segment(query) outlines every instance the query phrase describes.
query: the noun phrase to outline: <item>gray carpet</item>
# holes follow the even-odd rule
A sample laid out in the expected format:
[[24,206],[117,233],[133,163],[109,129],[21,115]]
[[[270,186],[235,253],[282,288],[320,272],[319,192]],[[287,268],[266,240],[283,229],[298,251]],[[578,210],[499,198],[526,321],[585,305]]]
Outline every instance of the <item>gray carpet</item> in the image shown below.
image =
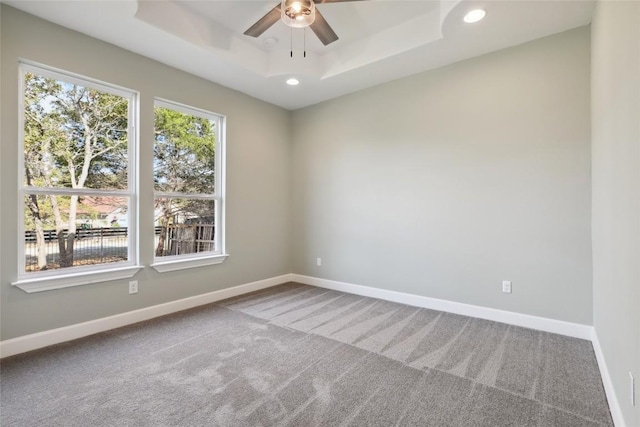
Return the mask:
[[612,425],[592,346],[588,341],[292,283],[2,360],[0,382],[1,426],[436,426],[590,426]]

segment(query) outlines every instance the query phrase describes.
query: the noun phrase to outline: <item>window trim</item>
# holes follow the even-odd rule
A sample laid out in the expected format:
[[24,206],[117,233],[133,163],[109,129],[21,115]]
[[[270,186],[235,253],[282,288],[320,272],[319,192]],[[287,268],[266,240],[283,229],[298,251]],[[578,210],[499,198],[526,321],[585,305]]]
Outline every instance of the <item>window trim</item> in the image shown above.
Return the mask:
[[[18,69],[19,73],[18,138],[18,201],[17,205],[18,215],[18,250],[22,255],[18,257],[18,265],[17,280],[10,283],[29,293],[106,281],[133,277],[142,267],[139,263],[139,222],[138,218],[139,202],[138,156],[139,152],[139,134],[138,123],[140,103],[138,91],[133,90],[41,64],[20,59]],[[81,189],[26,186],[24,180],[25,167],[24,150],[24,111],[25,73],[30,73],[64,82],[91,88],[128,99],[128,155],[127,173],[128,185],[126,190],[110,190],[86,188]],[[128,257],[127,261],[44,271],[26,272],[24,210],[25,210],[24,197],[29,194],[86,195],[123,197],[128,198]]]
[[[46,277],[41,277],[25,279],[21,279],[11,283],[13,285],[23,290],[28,293],[31,293],[97,283],[122,279],[127,279],[132,277],[144,267],[139,265],[129,265],[127,266],[119,266],[115,268],[104,269],[100,271],[93,270],[91,271],[75,271],[70,274],[59,274]],[[110,264],[114,266],[119,264]]]
[[173,271],[220,264],[225,261],[229,254],[222,254],[201,256],[194,256],[194,254],[172,256],[171,260],[155,262],[150,266],[158,272],[163,273]]
[[166,108],[186,114],[210,120],[214,120],[216,124],[215,173],[215,185],[213,193],[205,195],[201,193],[196,194],[163,192],[154,190],[154,202],[159,197],[174,197],[213,200],[215,201],[215,251],[157,257],[154,251],[153,262],[150,266],[160,273],[219,264],[225,261],[229,255],[226,251],[225,240],[225,222],[226,200],[225,196],[226,184],[226,116],[199,108],[157,97],[154,100],[154,107]]

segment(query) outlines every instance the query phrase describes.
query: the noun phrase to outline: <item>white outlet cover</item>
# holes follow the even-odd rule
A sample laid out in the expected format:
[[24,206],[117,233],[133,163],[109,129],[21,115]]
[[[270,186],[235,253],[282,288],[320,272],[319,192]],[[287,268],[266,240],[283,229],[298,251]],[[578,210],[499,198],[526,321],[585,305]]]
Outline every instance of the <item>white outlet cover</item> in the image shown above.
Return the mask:
[[137,280],[135,281],[130,281],[129,284],[129,294],[133,294],[138,293],[138,282]]
[[507,293],[511,293],[512,288],[511,287],[512,282],[510,281],[503,281],[502,284],[502,292]]

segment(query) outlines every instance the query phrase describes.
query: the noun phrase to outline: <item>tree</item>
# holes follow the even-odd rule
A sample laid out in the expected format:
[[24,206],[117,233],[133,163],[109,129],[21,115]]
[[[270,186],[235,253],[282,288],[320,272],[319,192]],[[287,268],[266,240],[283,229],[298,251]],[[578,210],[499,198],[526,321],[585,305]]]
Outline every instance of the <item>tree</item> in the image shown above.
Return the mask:
[[[61,267],[73,266],[73,248],[76,231],[76,217],[79,194],[72,194],[63,204],[55,188],[69,188],[118,189],[125,188],[127,180],[128,126],[128,99],[119,96],[26,72],[24,89],[25,111],[24,132],[25,182],[27,186],[50,188],[52,192],[45,196],[52,212],[59,243]],[[38,268],[46,268],[46,248],[43,235],[45,202],[34,194],[29,194],[26,203],[31,220],[25,220],[25,224],[33,222],[37,236],[38,256]]]
[[[156,107],[154,111],[155,115],[154,178],[156,191],[167,193],[189,195],[213,193],[215,184],[215,126],[211,120],[187,114],[167,108]],[[191,199],[187,197],[165,197],[156,199],[156,208],[160,213],[158,220],[161,228],[158,244],[156,248],[156,256],[163,256],[165,243],[168,233],[169,226],[177,223],[177,216],[180,214],[202,218],[212,216],[212,204],[210,200]]]
[[[48,114],[45,109],[48,93],[59,91],[61,87],[57,82],[49,79],[38,78],[32,74],[27,73],[25,81],[24,139],[25,173],[25,182],[27,186],[45,186],[50,184],[57,172],[50,163],[51,159],[51,147],[53,140],[61,137],[57,116],[53,114]],[[25,229],[32,223],[36,233],[36,241],[38,257],[38,269],[46,269],[46,244],[44,233],[46,217],[43,201],[35,194],[29,194],[25,201],[28,211],[25,211],[25,216],[30,215],[30,218],[25,218]]]

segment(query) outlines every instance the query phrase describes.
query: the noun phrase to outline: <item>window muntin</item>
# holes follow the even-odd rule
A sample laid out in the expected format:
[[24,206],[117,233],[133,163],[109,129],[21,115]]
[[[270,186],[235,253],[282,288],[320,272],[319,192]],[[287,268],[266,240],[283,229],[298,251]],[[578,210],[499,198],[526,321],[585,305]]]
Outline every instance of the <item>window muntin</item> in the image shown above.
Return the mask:
[[223,254],[222,223],[222,193],[221,166],[223,144],[221,127],[223,123],[223,117],[210,112],[163,100],[156,100],[154,111],[154,183],[155,195],[154,224],[156,233],[154,242],[156,260],[189,259],[199,257]]
[[20,64],[22,98],[20,112],[22,125],[20,142],[23,156],[20,160],[21,185],[20,190],[21,219],[19,226],[21,256],[18,278],[24,280],[58,276],[62,274],[103,271],[135,264],[137,260],[136,240],[135,161],[136,134],[134,128],[136,109],[136,93],[62,72],[29,64]]

